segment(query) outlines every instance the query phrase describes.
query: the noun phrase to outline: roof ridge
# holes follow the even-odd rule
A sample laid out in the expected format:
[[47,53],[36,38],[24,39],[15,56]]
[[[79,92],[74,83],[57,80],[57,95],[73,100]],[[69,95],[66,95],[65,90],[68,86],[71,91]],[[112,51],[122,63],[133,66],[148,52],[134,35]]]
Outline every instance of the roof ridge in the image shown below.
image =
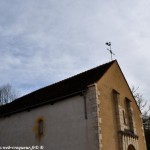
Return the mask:
[[56,102],[58,97],[63,97],[70,94],[81,91],[86,89],[88,85],[92,85],[91,84],[96,82],[101,79],[101,78],[107,71],[116,60],[113,61],[109,62],[98,66],[80,73],[65,79],[50,85],[44,87],[34,91],[19,98],[10,103],[7,104],[0,107],[0,114],[3,115],[10,114],[8,113],[18,112],[22,110],[24,110],[31,107],[38,107],[44,103],[45,104],[55,99]]
[[36,92],[40,90],[42,90],[51,86],[54,86],[61,83],[66,81],[70,79],[72,79],[86,73],[93,70],[97,69],[101,67],[112,63],[112,64],[117,60],[113,60],[113,61],[108,62],[101,65],[99,65],[95,67],[84,71],[80,73],[78,73],[74,75],[67,78],[61,80],[57,82],[56,80],[56,82],[46,86],[40,88],[32,92],[22,96],[23,97],[31,94],[32,93]]
[[[62,82],[69,79],[74,78],[75,77],[85,73],[96,69],[99,68],[108,64],[114,63],[113,62],[115,62],[115,60],[111,61],[101,65],[99,65],[93,68],[89,69],[82,72],[74,75],[76,74],[65,79],[64,79],[55,83],[53,83],[56,84],[60,82]],[[51,86],[50,84],[49,86]],[[53,84],[52,84],[53,85]]]

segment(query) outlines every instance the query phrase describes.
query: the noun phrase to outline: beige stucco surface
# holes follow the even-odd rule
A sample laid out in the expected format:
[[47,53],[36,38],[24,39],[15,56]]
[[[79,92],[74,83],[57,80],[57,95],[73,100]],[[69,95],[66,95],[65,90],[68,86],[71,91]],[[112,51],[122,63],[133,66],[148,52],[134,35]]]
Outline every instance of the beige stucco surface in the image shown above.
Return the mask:
[[[115,106],[113,98],[113,94],[112,91],[113,89],[120,93],[120,97],[119,104],[121,109],[124,110],[125,108],[125,98],[127,98],[132,101],[131,105],[133,109],[133,116],[135,124],[136,132],[137,135],[139,136],[137,149],[142,150],[146,150],[145,140],[143,135],[142,122],[140,116],[141,114],[134,99],[122,73],[116,61],[112,66],[105,74],[97,83],[98,90],[100,94],[98,98],[100,103],[100,108],[101,128],[101,134],[102,138],[101,140],[102,146],[102,150],[109,150],[111,147],[111,150],[119,150],[118,130],[116,117],[115,110]],[[122,124],[123,128],[127,128],[126,125]]]

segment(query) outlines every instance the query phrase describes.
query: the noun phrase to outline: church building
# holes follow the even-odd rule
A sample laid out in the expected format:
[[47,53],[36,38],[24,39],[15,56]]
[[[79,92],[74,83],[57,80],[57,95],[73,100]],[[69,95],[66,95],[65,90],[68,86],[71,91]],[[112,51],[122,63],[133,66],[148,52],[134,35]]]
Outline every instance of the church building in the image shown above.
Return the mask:
[[40,89],[17,99],[14,101],[0,107],[0,147],[8,146],[12,147],[16,146],[29,147],[35,146],[39,149],[50,150],[120,150],[146,150],[146,145],[141,114],[141,113],[134,98],[127,82],[123,74],[117,61],[115,60],[84,72],[56,83]]

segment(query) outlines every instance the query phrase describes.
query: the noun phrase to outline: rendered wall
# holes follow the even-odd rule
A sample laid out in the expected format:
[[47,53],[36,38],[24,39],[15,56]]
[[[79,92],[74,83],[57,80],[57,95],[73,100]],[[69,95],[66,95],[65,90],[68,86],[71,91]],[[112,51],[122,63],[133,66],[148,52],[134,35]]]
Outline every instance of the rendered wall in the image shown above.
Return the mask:
[[[84,101],[83,95],[80,95],[60,101],[51,105],[50,104],[28,111],[21,112],[4,118],[0,118],[0,146],[27,146],[40,145],[44,146],[44,150],[98,150],[98,138],[97,115],[97,109],[96,100],[95,89],[91,87],[85,94],[86,101]],[[44,122],[44,135],[40,138],[37,137],[36,132],[36,123],[39,118],[42,118]],[[87,113],[85,114],[85,107]],[[86,120],[85,115],[87,115],[87,119]]]
[[132,101],[131,104],[132,109],[133,113],[135,129],[136,129],[136,133],[139,137],[137,141],[131,138],[128,138],[124,137],[123,150],[126,150],[129,144],[134,144],[136,150],[146,150],[145,138],[144,137],[142,122],[140,116],[141,115],[139,110],[136,104],[125,80],[119,68],[117,63],[114,63],[112,66],[98,82],[97,84],[97,88],[100,93],[99,97],[98,97],[100,105],[100,110],[99,115],[100,113],[101,125],[100,123],[101,129],[101,150],[109,150],[111,147],[111,150],[121,150],[119,147],[120,142],[118,138],[118,132],[119,130],[117,126],[116,117],[115,106],[113,98],[113,89],[120,93],[120,98],[119,103],[120,113],[122,120],[122,125],[121,125],[123,130],[128,127],[125,127],[127,126],[123,124],[123,116],[122,112],[125,108],[125,99],[126,97]]

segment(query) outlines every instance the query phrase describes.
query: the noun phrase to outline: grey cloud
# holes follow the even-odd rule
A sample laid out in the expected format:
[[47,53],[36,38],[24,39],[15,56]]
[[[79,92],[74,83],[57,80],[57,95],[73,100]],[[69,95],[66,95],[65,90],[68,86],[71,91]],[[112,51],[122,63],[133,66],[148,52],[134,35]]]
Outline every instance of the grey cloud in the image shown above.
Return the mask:
[[29,0],[23,1],[15,0],[11,1],[5,0],[0,0],[0,12],[1,16],[0,23],[0,59],[1,61],[0,72],[4,72],[0,76],[1,84],[8,82],[13,84],[22,91],[26,93],[41,87],[78,73],[85,70],[106,62],[110,61],[110,55],[106,49],[107,49],[105,42],[110,41],[112,42],[112,48],[115,54],[114,58],[118,59],[121,67],[131,85],[142,85],[142,90],[146,92],[148,98],[147,86],[148,78],[150,71],[145,66],[149,64],[149,28],[149,8],[150,4],[147,0],[141,1],[128,1],[110,0],[106,2],[97,0],[96,1],[84,0],[64,0],[60,1],[52,0],[47,0],[43,1],[37,0]]

